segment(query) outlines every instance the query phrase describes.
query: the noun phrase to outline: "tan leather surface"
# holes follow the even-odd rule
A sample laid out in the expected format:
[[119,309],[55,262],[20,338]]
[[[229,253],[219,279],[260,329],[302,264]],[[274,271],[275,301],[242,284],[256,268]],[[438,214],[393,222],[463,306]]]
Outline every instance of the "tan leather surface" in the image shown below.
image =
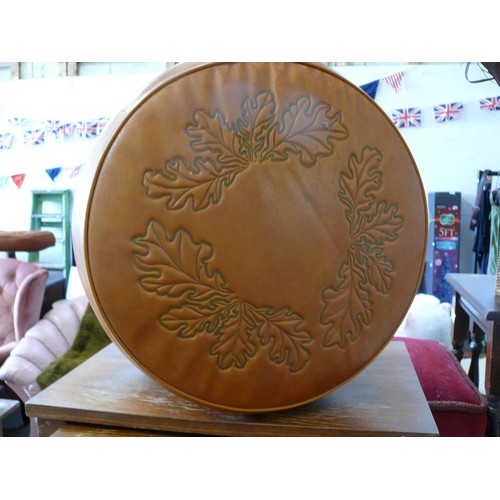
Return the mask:
[[411,153],[388,117],[360,90],[322,65],[291,63],[216,63],[176,67],[159,78],[115,119],[95,151],[89,166],[88,198],[80,192],[74,220],[76,258],[89,299],[110,336],[138,366],[170,390],[203,404],[237,411],[262,412],[296,406],[316,399],[340,386],[365,368],[389,341],[404,316],[419,285],[425,256],[427,224],[425,194]]

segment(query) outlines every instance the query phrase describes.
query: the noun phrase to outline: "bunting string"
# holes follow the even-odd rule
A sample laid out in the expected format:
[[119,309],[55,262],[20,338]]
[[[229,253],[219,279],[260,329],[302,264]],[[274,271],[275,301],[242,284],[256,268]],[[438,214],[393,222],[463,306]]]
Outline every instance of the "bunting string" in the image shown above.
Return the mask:
[[[395,109],[391,111],[392,120],[396,127],[401,128],[420,127],[422,124],[422,110],[418,107],[408,107]],[[360,86],[360,88],[375,101],[380,81],[387,83],[397,93],[404,87],[405,75],[404,70],[393,74]],[[464,102],[450,102],[452,103],[437,104],[433,106],[434,116],[435,123],[446,123],[457,118],[464,109]],[[480,110],[487,111],[500,111],[500,96],[492,96],[479,99],[478,106]]]
[[41,126],[38,121],[33,121],[26,118],[14,117],[10,117],[7,121],[12,125],[18,128],[16,132],[0,130],[0,150],[6,150],[11,149],[13,145],[19,141],[25,146],[36,146],[44,144],[47,138],[51,136],[59,140],[62,140],[73,137],[76,133],[78,138],[87,139],[93,139],[98,137],[102,132],[110,120],[108,117],[101,117],[97,119],[67,122],[61,120],[51,119],[44,120]]
[[[82,165],[78,165],[71,167],[57,167],[46,169],[45,172],[52,181],[52,182],[56,182],[59,178],[64,177],[70,179],[76,177],[80,173]],[[6,188],[10,186],[21,189],[26,178],[26,173],[13,174],[15,175],[0,176],[0,189]]]
[[[422,110],[418,107],[409,107],[405,108],[399,108],[391,110],[391,118],[396,127],[401,128],[420,127],[422,124]],[[435,123],[444,123],[449,122],[457,118],[464,109],[464,102],[451,102],[449,103],[437,104],[433,106],[434,116]],[[401,71],[378,80],[375,80],[359,87],[375,101],[380,81],[383,81],[390,85],[395,92],[399,92],[403,86],[405,72]],[[479,98],[478,103],[479,109],[485,111],[500,111],[500,96]]]
[[[100,117],[96,119],[70,121],[58,119],[49,119],[41,120],[25,117],[11,116],[2,122],[5,127],[3,131],[0,127],[0,155],[6,151],[20,148],[43,148],[51,141],[63,141],[74,138],[86,140],[92,140],[98,138],[111,120],[107,117]],[[82,165],[68,167],[57,165],[45,169],[30,168],[12,175],[3,175],[0,169],[0,189],[21,189],[26,181],[27,176],[36,176],[40,181],[46,174],[52,183],[58,183],[73,179],[80,174]]]
[[[12,116],[6,120],[9,125],[3,131],[0,127],[0,154],[17,146],[28,148],[42,148],[50,141],[63,141],[74,138],[86,140],[92,140],[100,136],[110,120],[108,117],[72,121],[55,118],[40,120],[34,120],[27,117]],[[395,126],[399,128],[414,128],[423,126],[422,110],[420,107],[408,107],[391,110],[390,115]],[[405,87],[405,72],[401,71],[385,77],[359,86],[362,90],[374,100],[380,87],[380,82],[390,86],[393,91],[397,93]],[[450,102],[432,106],[435,123],[447,123],[458,118],[464,109],[464,102]],[[43,171],[53,183],[61,182],[65,179],[72,179],[79,175],[82,165],[67,167],[56,165]],[[26,178],[27,172],[20,172],[14,175],[0,175],[0,189],[12,188],[21,189]],[[487,112],[495,112],[500,111],[500,96],[480,98],[476,104],[480,110]]]
[[[398,128],[417,127],[422,126],[422,112],[420,108],[401,108],[392,110],[392,118],[393,122]],[[463,110],[464,106],[462,102],[456,102],[437,105],[433,107],[435,123],[444,123],[456,119]],[[500,96],[480,99],[480,109],[484,111],[500,111]]]

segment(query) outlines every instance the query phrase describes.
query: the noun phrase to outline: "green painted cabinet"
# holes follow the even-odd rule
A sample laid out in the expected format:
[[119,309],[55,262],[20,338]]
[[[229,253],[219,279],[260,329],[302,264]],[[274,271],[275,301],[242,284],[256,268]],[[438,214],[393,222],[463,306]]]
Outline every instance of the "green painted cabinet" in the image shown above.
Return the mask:
[[29,261],[37,264],[49,270],[53,270],[62,271],[64,278],[68,279],[72,261],[71,228],[71,213],[72,199],[70,190],[55,190],[51,191],[32,191],[32,200],[31,230],[38,231],[50,231],[55,235],[56,241],[56,246],[37,252],[31,252],[29,255]]

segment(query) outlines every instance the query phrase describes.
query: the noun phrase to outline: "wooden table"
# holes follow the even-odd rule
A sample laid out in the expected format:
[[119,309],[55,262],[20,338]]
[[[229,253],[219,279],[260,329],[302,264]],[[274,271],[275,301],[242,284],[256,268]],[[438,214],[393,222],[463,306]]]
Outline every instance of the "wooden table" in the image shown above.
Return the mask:
[[113,435],[174,435],[257,436],[438,436],[438,431],[404,344],[393,342],[363,372],[342,387],[321,399],[298,408],[267,414],[244,414],[221,411],[204,407],[172,394],[140,370],[112,343],[61,379],[31,399],[25,406],[28,416],[67,422],[56,435],[60,436]]
[[486,336],[486,353],[485,388],[488,404],[488,424],[486,434],[490,436],[500,436],[500,297],[495,296],[495,275],[450,273],[445,277],[453,288],[455,296],[455,318],[452,342],[453,350],[459,361],[463,358],[465,341],[470,338],[471,362],[469,370],[469,376],[475,385],[479,385],[479,357],[483,349],[483,342]]

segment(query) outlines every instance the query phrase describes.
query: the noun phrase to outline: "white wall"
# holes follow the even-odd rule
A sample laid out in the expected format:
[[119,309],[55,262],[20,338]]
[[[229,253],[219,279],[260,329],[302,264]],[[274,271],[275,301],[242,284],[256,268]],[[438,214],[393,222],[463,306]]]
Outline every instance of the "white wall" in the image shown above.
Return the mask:
[[[472,255],[473,233],[469,228],[472,207],[476,194],[478,169],[500,170],[500,112],[487,112],[479,109],[479,99],[500,95],[500,88],[495,81],[475,84],[468,82],[465,75],[465,62],[452,64],[350,66],[334,68],[337,72],[356,84],[361,85],[390,75],[400,70],[405,71],[404,89],[397,93],[384,81],[380,82],[375,100],[389,116],[394,108],[419,107],[422,111],[422,123],[420,127],[400,129],[402,135],[411,150],[420,172],[426,192],[461,192],[462,198],[460,272],[472,272]],[[457,101],[461,101],[465,107],[457,118],[448,123],[435,123],[433,106]],[[477,65],[471,65],[469,80],[485,78]]]
[[[448,64],[339,66],[333,69],[357,85],[361,85],[394,73],[399,70],[405,70],[404,89],[397,93],[384,82],[380,82],[375,101],[390,115],[392,109],[404,107],[421,107],[423,118],[421,127],[400,130],[414,156],[420,171],[426,192],[441,191],[462,192],[462,225],[461,272],[470,272],[472,268],[472,233],[468,228],[479,169],[500,170],[500,160],[497,146],[500,140],[500,112],[484,112],[479,109],[479,98],[500,95],[500,87],[494,82],[470,84],[465,77],[465,63]],[[19,116],[36,120],[64,118],[70,120],[92,119],[98,116],[111,116],[130,101],[157,74],[118,76],[53,78],[0,82],[0,132],[17,130],[8,121],[8,117]],[[10,150],[0,150],[0,178],[21,173],[27,174],[20,190],[11,182],[0,187],[0,230],[29,230],[31,207],[31,189],[78,189],[78,176],[71,178],[67,175],[71,168],[85,162],[94,140],[74,138],[60,142],[52,141],[40,146],[24,146],[19,139]],[[465,107],[458,118],[448,123],[434,123],[433,105],[462,101]],[[63,166],[63,172],[53,182],[44,170]],[[473,66],[470,78],[479,78],[485,76]]]
[[[22,137],[23,127],[15,126],[8,121],[12,117],[22,117],[30,120],[33,125],[39,125],[48,119],[59,119],[70,122],[89,120],[100,117],[112,117],[147,85],[158,74],[142,74],[129,76],[75,77],[34,79],[0,82],[0,133],[9,132],[15,135],[11,149],[0,150],[0,230],[29,230],[30,224],[32,190],[70,189],[75,191],[83,173],[86,159],[96,139],[82,139],[76,134],[59,142],[47,133],[45,144],[30,146],[23,144]],[[20,188],[7,178],[11,176],[25,173],[25,179]],[[45,170],[62,166],[62,172],[53,181]],[[69,177],[74,168],[83,164],[82,169],[78,175]],[[28,256],[19,252],[18,258],[25,260]]]

